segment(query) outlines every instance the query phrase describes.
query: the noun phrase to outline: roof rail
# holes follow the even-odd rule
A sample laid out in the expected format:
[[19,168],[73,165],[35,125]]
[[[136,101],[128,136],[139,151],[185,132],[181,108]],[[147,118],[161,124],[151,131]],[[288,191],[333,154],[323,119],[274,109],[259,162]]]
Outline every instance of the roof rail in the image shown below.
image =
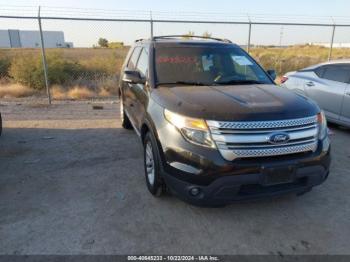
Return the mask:
[[188,35],[167,35],[163,36],[154,36],[152,39],[152,40],[172,38],[191,38],[207,39],[219,41],[221,42],[232,43],[230,40],[226,39],[217,38],[211,37],[202,36]]

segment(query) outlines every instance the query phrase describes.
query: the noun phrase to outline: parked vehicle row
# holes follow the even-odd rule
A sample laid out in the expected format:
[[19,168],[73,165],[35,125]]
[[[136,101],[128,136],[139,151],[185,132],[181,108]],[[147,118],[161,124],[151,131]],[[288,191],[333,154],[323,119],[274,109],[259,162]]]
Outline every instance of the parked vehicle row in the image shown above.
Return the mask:
[[167,189],[185,201],[199,205],[223,205],[238,200],[278,195],[288,193],[302,194],[325,181],[329,174],[330,158],[330,143],[324,114],[314,102],[306,97],[276,86],[274,82],[274,71],[265,71],[257,62],[238,46],[226,40],[214,39],[185,39],[175,36],[168,36],[136,41],[130,50],[122,69],[120,84],[120,109],[123,128],[134,128],[144,145],[144,164],[146,183],[149,190],[154,196],[160,196]]
[[282,87],[287,88],[311,98],[318,103],[318,104],[325,113],[328,121],[350,127],[350,60],[340,60],[320,64],[313,66],[294,72],[287,73],[282,80]]

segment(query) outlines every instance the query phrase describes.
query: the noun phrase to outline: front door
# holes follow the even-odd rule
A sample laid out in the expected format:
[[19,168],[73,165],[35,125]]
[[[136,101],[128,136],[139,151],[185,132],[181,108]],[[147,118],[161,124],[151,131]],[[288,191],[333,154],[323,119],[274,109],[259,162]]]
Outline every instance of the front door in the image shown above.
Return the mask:
[[136,66],[136,70],[140,73],[141,77],[146,79],[146,84],[132,84],[131,91],[132,89],[133,96],[134,98],[133,105],[135,125],[139,128],[141,127],[143,119],[144,119],[147,106],[148,102],[148,97],[147,93],[149,89],[148,88],[148,84],[149,80],[148,76],[149,60],[149,50],[146,46],[142,50],[140,55]]
[[[127,82],[123,81],[122,83],[123,87],[123,100],[124,110],[127,115],[134,126],[135,126],[135,101],[137,100],[134,93],[133,88],[134,88],[134,84]],[[126,67],[125,70],[135,70],[137,62],[141,52],[141,47],[135,47]]]
[[348,123],[349,127],[350,125],[350,85],[349,83],[345,92],[343,103],[341,118],[341,121]]

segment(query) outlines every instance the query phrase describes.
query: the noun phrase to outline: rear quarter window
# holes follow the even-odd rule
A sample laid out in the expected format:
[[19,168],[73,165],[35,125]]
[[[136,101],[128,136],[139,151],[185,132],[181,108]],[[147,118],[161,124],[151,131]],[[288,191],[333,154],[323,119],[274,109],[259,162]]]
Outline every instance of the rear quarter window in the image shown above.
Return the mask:
[[314,71],[317,76],[321,78],[322,78],[324,70],[324,67],[322,66],[317,68],[314,70]]

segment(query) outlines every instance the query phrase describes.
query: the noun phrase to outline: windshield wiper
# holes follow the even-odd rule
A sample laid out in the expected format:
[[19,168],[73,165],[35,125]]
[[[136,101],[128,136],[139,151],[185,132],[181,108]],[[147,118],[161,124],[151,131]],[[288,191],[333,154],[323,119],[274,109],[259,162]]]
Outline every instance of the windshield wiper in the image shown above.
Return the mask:
[[189,85],[200,86],[204,86],[217,85],[214,83],[208,83],[193,81],[176,81],[176,82],[160,83],[157,84],[157,86],[162,85]]
[[254,80],[229,80],[231,81],[216,82],[216,84],[223,85],[234,85],[247,84],[245,85],[252,84],[265,84],[265,83],[260,81]]

